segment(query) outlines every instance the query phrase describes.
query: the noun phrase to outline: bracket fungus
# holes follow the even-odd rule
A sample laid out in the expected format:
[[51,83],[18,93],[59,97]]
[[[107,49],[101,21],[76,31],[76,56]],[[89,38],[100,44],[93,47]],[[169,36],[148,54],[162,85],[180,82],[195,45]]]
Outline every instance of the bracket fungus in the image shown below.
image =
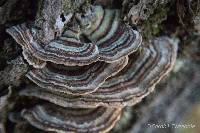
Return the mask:
[[[137,50],[141,43],[142,38],[138,31],[134,30],[129,26],[121,22],[118,10],[104,9],[100,6],[94,6],[94,12],[86,13],[85,14],[84,18],[80,17],[80,14],[76,14],[77,21],[80,21],[81,28],[80,32],[76,27],[76,31],[71,30],[67,29],[63,29],[64,32],[59,37],[52,40],[47,44],[40,43],[42,42],[33,36],[37,30],[33,28],[28,28],[27,24],[23,24],[9,28],[7,31],[22,47],[25,58],[30,64],[37,68],[41,68],[45,66],[45,61],[49,61],[58,64],[62,64],[68,66],[81,66],[88,65],[94,62],[101,60],[107,62],[113,62],[120,59]],[[84,42],[80,40],[80,35],[84,35],[92,42],[90,43]],[[41,61],[34,60],[36,59],[41,60]],[[26,54],[27,52],[32,55]],[[88,24],[90,26],[84,26]],[[31,59],[30,56],[34,56]]]
[[129,62],[124,69],[114,76],[106,80],[104,84],[100,85],[102,86],[94,92],[90,94],[81,96],[72,96],[65,94],[60,93],[53,90],[49,91],[42,89],[38,87],[34,88],[28,88],[21,91],[21,95],[32,96],[47,100],[59,105],[67,107],[89,107],[106,106],[108,107],[131,106],[137,103],[154,90],[155,86],[162,78],[164,76],[171,70],[176,58],[177,46],[175,41],[166,37],[160,37],[142,45],[141,50],[137,53],[131,54],[129,57]]
[[133,29],[120,19],[120,11],[116,9],[105,9],[100,6],[91,6],[81,13],[77,11],[68,17],[69,21],[71,17],[76,22],[69,25],[63,25],[59,30],[63,32],[47,43],[42,43],[43,41],[36,37],[37,29],[26,24],[10,27],[7,31],[21,46],[23,50],[23,56],[31,66],[26,76],[37,85],[32,86],[28,85],[19,92],[20,96],[33,96],[40,100],[46,101],[44,105],[40,103],[28,108],[21,109],[20,116],[34,126],[45,131],[63,132],[108,132],[115,124],[119,119],[123,107],[127,106],[131,106],[137,103],[154,90],[157,83],[171,70],[176,58],[177,48],[177,43],[167,37],[160,37],[146,42],[142,42],[142,38],[139,32]]
[[111,64],[103,62],[96,62],[92,64],[83,67],[75,66],[77,67],[72,67],[60,65],[53,64],[51,63],[47,63],[47,64],[44,68],[40,69],[34,69],[34,68],[27,73],[27,77],[35,83],[45,89],[49,89],[55,91],[66,93],[81,95],[79,94],[85,94],[93,92],[100,87],[101,84],[108,78],[115,75],[121,70],[125,67],[128,62],[128,57],[124,57],[124,58],[117,61]]
[[[41,68],[45,66],[44,62],[49,61],[58,64],[63,64],[67,66],[84,65],[90,64],[91,63],[95,61],[98,57],[98,51],[97,46],[91,43],[84,43],[80,42],[80,40],[74,36],[73,31],[69,32],[66,31],[67,35],[66,36],[65,31],[62,36],[58,39],[53,40],[48,44],[41,44],[40,45],[39,40],[35,39],[34,38],[33,34],[30,29],[25,25],[27,24],[21,24],[21,25],[10,27],[12,28],[7,29],[7,32],[12,35],[16,42],[20,44],[21,45],[24,52],[23,53],[24,56],[30,64],[37,68]],[[34,60],[30,58],[30,57],[34,58]],[[25,53],[27,53],[28,51],[29,55]]]
[[34,108],[26,109],[22,110],[21,114],[22,118],[23,118],[30,122],[34,126],[44,130],[45,131],[53,131],[62,133],[69,132],[79,132],[86,133],[102,132],[106,132],[111,129],[112,129],[116,122],[120,119],[121,113],[121,108],[116,109],[112,108],[109,108],[101,107],[89,109],[71,108],[65,108],[57,106],[54,105],[50,103],[45,103],[47,104],[40,105],[40,104],[33,107]]
[[81,27],[81,30],[86,37],[92,42],[96,42],[97,47],[98,45],[100,56],[100,60],[102,60],[106,62],[112,62],[122,57],[130,54],[136,51],[139,47],[142,41],[142,38],[138,31],[134,30],[129,26],[125,24],[120,21],[120,11],[118,10],[104,9],[100,6],[94,6],[84,14],[76,14],[76,17],[80,23]]

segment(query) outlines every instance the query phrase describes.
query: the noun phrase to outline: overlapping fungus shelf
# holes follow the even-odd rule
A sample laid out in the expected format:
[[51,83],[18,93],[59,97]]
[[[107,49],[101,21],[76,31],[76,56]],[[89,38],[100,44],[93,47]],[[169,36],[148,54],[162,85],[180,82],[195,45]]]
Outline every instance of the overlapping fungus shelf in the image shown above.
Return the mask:
[[[76,31],[72,32],[65,29],[60,37],[53,40],[47,44],[42,44],[39,40],[35,39],[32,30],[25,25],[27,24],[23,24],[16,26],[14,26],[6,30],[8,33],[13,36],[17,43],[21,45],[24,52],[24,56],[30,64],[37,68],[44,67],[44,64],[40,63],[38,64],[39,61],[32,60],[33,57],[43,61],[49,61],[58,64],[63,64],[67,66],[74,66],[78,65],[80,66],[87,65],[100,60],[107,62],[112,62],[120,59],[137,50],[141,43],[142,39],[141,35],[130,27],[123,23],[119,19],[119,10],[111,10],[109,9],[103,10],[103,8],[99,6],[94,6],[94,13],[88,15],[83,18],[77,17],[78,21],[79,19],[82,26],[81,32]],[[87,38],[92,42],[90,43],[82,42],[79,37],[81,34],[85,34]],[[95,23],[90,25],[92,27],[84,27],[86,22],[91,21]],[[89,20],[94,17],[91,16],[95,16],[96,20]],[[114,14],[114,18],[112,17]],[[78,14],[75,15],[78,16]]]
[[[79,20],[82,28],[81,29],[84,35],[88,37],[91,41],[92,42],[96,42],[97,47],[98,45],[100,55],[100,59],[106,62],[111,62],[117,60],[122,57],[130,54],[136,51],[140,45],[142,41],[142,38],[138,31],[133,30],[131,27],[125,24],[120,21],[120,14],[119,10],[115,10],[105,9],[105,10],[100,6],[95,6],[90,10],[88,12],[85,16],[80,14],[76,14],[77,19]],[[79,17],[82,16],[84,17]]]
[[40,69],[34,69],[34,68],[30,71],[28,72],[27,77],[35,83],[45,89],[55,91],[66,93],[77,94],[84,94],[93,92],[100,87],[100,86],[107,78],[115,75],[121,70],[125,67],[128,62],[128,57],[125,57],[111,64],[103,62],[96,62],[92,64],[85,66],[75,66],[71,67],[67,66],[53,64],[51,63],[47,63],[47,64],[44,68]]
[[[32,65],[37,68],[41,68],[45,65],[41,65],[36,62],[40,62],[34,60],[49,61],[58,64],[63,64],[67,66],[84,65],[89,64],[97,60],[98,58],[98,49],[96,45],[91,43],[85,43],[81,42],[77,36],[75,36],[73,32],[69,32],[63,33],[63,35],[57,39],[53,40],[48,44],[41,44],[39,40],[35,40],[30,29],[28,28],[27,28],[26,24],[21,24],[21,25],[10,27],[12,28],[7,29],[7,32],[13,36],[13,37],[16,41],[18,43],[22,46],[23,51],[28,51],[28,54],[25,54],[27,52],[24,52],[24,55],[25,59]],[[33,57],[37,59],[33,60],[32,59]],[[68,33],[67,35],[65,34]]]
[[67,107],[88,107],[105,106],[109,107],[111,106],[115,107],[124,106],[129,106],[133,105],[138,102],[152,91],[157,83],[161,80],[161,78],[167,74],[171,70],[176,58],[177,47],[176,43],[172,40],[166,37],[160,37],[143,45],[140,52],[136,54],[129,55],[129,62],[127,66],[120,72],[116,76],[112,77],[105,81],[105,83],[96,91],[90,94],[78,97],[75,97],[60,93],[55,92],[55,90],[47,91],[38,87],[34,88],[28,88],[22,91],[20,94],[30,96],[35,96],[55,103]]
[[[27,98],[34,97],[42,102],[27,108],[23,106],[16,115],[34,126],[45,131],[51,131],[59,133],[72,132],[109,132],[120,118],[123,107],[127,106],[131,106],[137,103],[154,90],[156,85],[172,68],[176,59],[177,47],[177,43],[168,37],[159,37],[149,41],[142,42],[142,38],[139,32],[133,29],[121,19],[120,11],[116,9],[105,9],[100,6],[92,6],[82,11],[69,12],[64,14],[69,14],[67,18],[68,25],[62,23],[59,28],[57,24],[62,22],[56,19],[55,25],[48,28],[58,27],[62,32],[56,36],[47,43],[42,43],[42,40],[48,40],[48,38],[41,39],[35,36],[40,34],[39,30],[26,23],[12,27],[6,30],[16,41],[22,48],[24,57],[31,66],[26,75],[29,79],[35,83],[34,85],[27,85],[19,91],[19,95]],[[57,34],[57,29],[49,29],[56,32]]]
[[33,107],[29,109],[26,109],[22,110],[21,114],[22,118],[23,118],[30,122],[34,126],[44,130],[45,131],[66,132],[80,132],[85,133],[104,132],[111,130],[115,124],[120,118],[122,109],[120,108],[117,109],[111,108],[100,107],[91,109],[71,108],[66,108],[60,107],[50,103],[46,103],[44,104],[40,104]]

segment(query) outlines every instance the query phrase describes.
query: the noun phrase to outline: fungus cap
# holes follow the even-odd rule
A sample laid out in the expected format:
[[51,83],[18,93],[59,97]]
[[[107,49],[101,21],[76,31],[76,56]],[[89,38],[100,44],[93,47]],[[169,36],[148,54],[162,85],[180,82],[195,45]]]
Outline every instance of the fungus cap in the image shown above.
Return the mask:
[[105,81],[108,78],[115,75],[120,71],[127,65],[128,61],[128,57],[125,57],[111,64],[99,61],[89,65],[85,66],[69,67],[61,65],[57,65],[52,63],[47,63],[47,64],[44,68],[40,69],[38,69],[34,68],[27,73],[27,77],[39,86],[45,89],[49,90],[78,95],[81,95],[93,92],[97,90]]
[[88,133],[101,132],[107,132],[112,129],[116,122],[120,119],[121,113],[122,108],[113,109],[115,108],[109,108],[101,107],[88,109],[74,108],[63,108],[50,103],[47,103],[43,104],[37,105],[29,109],[25,109],[21,111],[21,116],[26,120],[32,125],[36,127],[45,131],[52,131],[61,133],[70,132]]

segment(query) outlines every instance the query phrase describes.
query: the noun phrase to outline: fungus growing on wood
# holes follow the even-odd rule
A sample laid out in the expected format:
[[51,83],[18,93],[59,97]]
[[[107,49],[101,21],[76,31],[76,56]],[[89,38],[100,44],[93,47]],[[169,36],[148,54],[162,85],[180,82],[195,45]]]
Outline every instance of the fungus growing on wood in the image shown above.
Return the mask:
[[121,113],[122,108],[113,109],[115,108],[109,108],[101,107],[89,109],[73,108],[64,108],[50,103],[46,103],[44,104],[40,104],[33,107],[29,109],[25,109],[21,111],[21,117],[25,119],[32,125],[36,127],[45,131],[64,132],[77,132],[86,133],[103,132],[107,132],[112,129],[116,122],[120,119]]
[[51,63],[47,63],[47,64],[44,68],[40,69],[36,69],[34,68],[28,72],[27,77],[35,83],[41,87],[48,90],[56,91],[66,93],[77,94],[77,95],[89,93],[96,91],[104,82],[106,79],[117,74],[120,71],[127,65],[128,61],[128,56],[110,64],[109,63],[101,62],[99,61],[89,65],[85,66],[76,66],[70,67],[68,66],[58,65]]
[[129,56],[129,62],[127,66],[120,72],[116,75],[106,80],[104,84],[98,89],[94,92],[90,94],[81,96],[73,96],[57,92],[55,90],[47,91],[43,89],[36,89],[37,87],[33,89],[29,88],[22,90],[21,95],[32,96],[38,97],[66,107],[81,107],[83,108],[101,106],[111,106],[116,107],[123,106],[121,107],[127,106],[131,106],[137,103],[151,92],[154,90],[156,84],[171,70],[176,58],[177,44],[173,40],[166,37],[155,38],[154,40],[144,44],[143,45],[139,53],[135,53]]
[[[115,61],[132,53],[136,51],[142,42],[142,38],[138,31],[133,30],[131,27],[121,22],[118,10],[104,9],[100,6],[93,6],[94,12],[90,14],[86,13],[84,19],[77,14],[76,13],[77,18],[80,22],[81,26],[81,31],[72,31],[68,29],[62,29],[63,33],[58,37],[51,41],[47,44],[43,44],[39,39],[34,37],[34,34],[36,34],[37,29],[32,28],[28,28],[27,24],[23,24],[9,28],[7,31],[22,47],[24,56],[27,61],[36,68],[41,68],[45,66],[45,62],[48,61],[52,62],[56,64],[62,64],[68,66],[82,66],[87,65],[100,60],[107,62],[111,62]],[[92,42],[90,43],[80,40],[80,36],[82,36],[84,35]],[[92,23],[92,26],[88,27],[85,27],[86,23]]]
[[[120,11],[115,9],[104,9],[100,6],[92,6],[84,11],[76,11],[68,17],[66,22],[59,25],[61,21],[56,21],[54,26],[49,27],[48,20],[45,28],[43,27],[42,32],[46,27],[55,32],[55,37],[48,42],[49,38],[40,38],[40,32],[37,31],[38,29],[27,24],[23,24],[9,28],[7,31],[21,46],[23,51],[23,56],[31,66],[26,76],[37,85],[33,86],[28,85],[19,92],[20,96],[32,96],[40,100],[45,100],[45,103],[36,103],[36,105],[27,107],[22,107],[20,116],[34,126],[45,131],[64,132],[108,132],[120,118],[122,108],[126,106],[131,106],[137,103],[154,90],[157,83],[171,70],[176,58],[177,44],[171,39],[167,37],[160,37],[150,41],[142,43],[142,38],[139,32],[134,30],[120,19]],[[65,25],[73,17],[71,25]],[[56,33],[59,29],[59,34]]]
[[134,30],[129,26],[123,23],[120,19],[120,11],[115,9],[104,9],[100,6],[94,6],[84,14],[76,14],[76,17],[80,23],[82,32],[91,42],[95,42],[98,47],[100,56],[100,60],[102,60],[106,62],[111,62],[117,60],[122,57],[130,54],[136,51],[139,47],[142,41],[142,38],[138,31]]
[[36,68],[40,68],[44,67],[44,63],[37,63],[40,62],[44,62],[49,61],[58,64],[63,64],[67,66],[84,65],[90,64],[91,63],[97,60],[98,56],[98,50],[97,46],[91,43],[83,43],[77,38],[75,38],[79,35],[75,36],[73,35],[76,33],[70,32],[64,32],[62,36],[57,39],[53,40],[48,44],[42,44],[41,45],[40,40],[34,39],[33,33],[31,31],[26,25],[27,24],[21,24],[21,25],[10,27],[12,28],[7,29],[7,31],[16,41],[18,43],[21,45],[24,52],[23,53],[24,56],[27,61]]

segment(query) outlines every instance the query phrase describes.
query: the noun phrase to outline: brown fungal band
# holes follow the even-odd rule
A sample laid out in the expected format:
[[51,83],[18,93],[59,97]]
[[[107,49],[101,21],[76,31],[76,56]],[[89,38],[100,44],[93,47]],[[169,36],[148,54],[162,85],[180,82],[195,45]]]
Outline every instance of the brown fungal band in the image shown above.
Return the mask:
[[62,133],[70,132],[89,133],[103,132],[107,132],[112,129],[116,122],[120,119],[121,113],[121,108],[116,109],[112,108],[109,108],[101,107],[89,109],[73,108],[65,108],[49,103],[45,103],[47,104],[43,104],[37,105],[29,109],[25,109],[21,111],[21,116],[25,119],[32,125],[36,127],[45,131],[52,131]]
[[30,53],[32,52],[30,52],[25,49],[24,49],[22,53],[24,58],[26,59],[28,63],[36,68],[42,68],[46,66],[46,62],[39,59],[35,57]]
[[47,63],[47,64],[44,68],[40,69],[36,69],[34,68],[28,72],[27,77],[35,83],[41,87],[45,89],[50,90],[66,93],[77,94],[85,94],[93,92],[97,89],[103,84],[106,79],[117,74],[120,71],[127,65],[128,61],[128,56],[110,64],[103,62],[96,62],[92,64],[83,67],[83,66],[72,67],[60,65],[53,64],[51,63]]
[[73,96],[57,92],[53,90],[47,91],[43,89],[35,88],[28,88],[22,91],[20,95],[32,96],[39,97],[39,98],[47,100],[65,107],[80,107],[84,108],[100,106],[111,106],[115,107],[124,106],[131,106],[135,104],[150,93],[154,89],[156,84],[171,70],[174,64],[176,57],[177,48],[177,44],[170,39],[166,37],[161,37],[153,40],[143,45],[141,51],[137,54],[133,54],[129,56],[129,62],[127,66],[119,73],[115,76],[110,78],[96,91],[90,94],[81,96]]

